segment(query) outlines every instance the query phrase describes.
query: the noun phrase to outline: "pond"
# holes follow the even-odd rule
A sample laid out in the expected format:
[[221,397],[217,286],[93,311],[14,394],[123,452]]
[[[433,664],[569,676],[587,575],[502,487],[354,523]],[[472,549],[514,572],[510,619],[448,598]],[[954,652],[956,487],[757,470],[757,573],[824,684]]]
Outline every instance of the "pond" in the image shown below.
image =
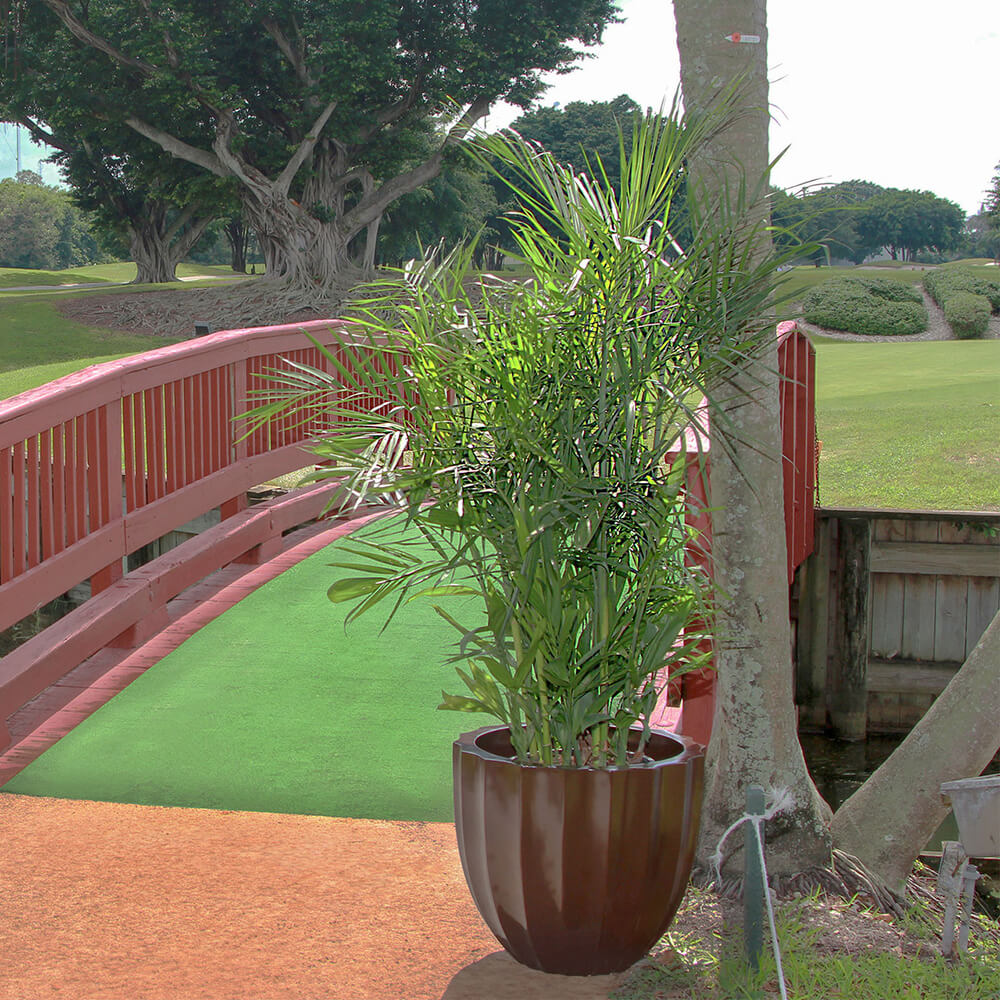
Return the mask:
[[[801,733],[799,738],[809,770],[820,793],[832,809],[836,810],[893,752],[905,738],[903,734],[887,736],[869,736],[865,741],[853,742],[838,740],[819,734]],[[940,852],[942,841],[960,839],[954,813],[950,812],[924,848],[929,852]],[[990,908],[995,914],[1000,903],[1000,882],[994,877],[980,880],[981,895],[988,895]],[[987,773],[1000,773],[1000,754],[987,768]],[[991,866],[979,864],[980,870]]]

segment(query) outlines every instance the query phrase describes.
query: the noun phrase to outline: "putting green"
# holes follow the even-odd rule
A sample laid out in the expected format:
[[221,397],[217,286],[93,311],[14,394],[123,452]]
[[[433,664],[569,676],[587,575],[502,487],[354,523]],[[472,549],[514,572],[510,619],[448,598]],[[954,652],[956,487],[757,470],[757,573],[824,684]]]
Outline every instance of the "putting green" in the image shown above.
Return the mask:
[[[460,732],[491,723],[488,716],[436,711],[442,689],[458,691],[462,684],[445,660],[454,651],[458,633],[435,614],[428,601],[416,601],[404,607],[381,635],[385,615],[376,610],[344,629],[345,607],[332,605],[324,593],[339,572],[328,565],[338,556],[336,543],[287,571],[230,609],[156,664],[4,786],[3,792],[113,802],[365,818],[451,821],[451,742]],[[474,604],[464,603],[462,618],[477,614]]]

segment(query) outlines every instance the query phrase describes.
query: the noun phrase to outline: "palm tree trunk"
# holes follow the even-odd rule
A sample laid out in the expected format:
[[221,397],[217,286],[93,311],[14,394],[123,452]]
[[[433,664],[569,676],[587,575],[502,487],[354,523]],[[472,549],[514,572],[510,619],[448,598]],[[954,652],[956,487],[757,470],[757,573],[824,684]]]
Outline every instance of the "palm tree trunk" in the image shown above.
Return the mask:
[[[831,864],[828,814],[807,771],[798,740],[793,692],[779,418],[776,339],[766,350],[750,359],[714,395],[721,403],[712,427],[711,482],[713,575],[720,589],[716,646],[717,686],[713,733],[707,756],[706,793],[698,861],[705,866],[723,830],[743,813],[747,785],[790,790],[793,805],[767,828],[769,874],[781,876]],[[741,79],[746,113],[719,135],[703,157],[690,165],[691,189],[704,204],[717,203],[720,213],[735,204],[741,181],[760,194],[750,205],[750,215],[767,212],[768,141],[767,32],[765,0],[674,0],[683,97],[688,115],[711,108],[724,89]],[[735,34],[759,37],[759,42],[733,42],[726,37]]]

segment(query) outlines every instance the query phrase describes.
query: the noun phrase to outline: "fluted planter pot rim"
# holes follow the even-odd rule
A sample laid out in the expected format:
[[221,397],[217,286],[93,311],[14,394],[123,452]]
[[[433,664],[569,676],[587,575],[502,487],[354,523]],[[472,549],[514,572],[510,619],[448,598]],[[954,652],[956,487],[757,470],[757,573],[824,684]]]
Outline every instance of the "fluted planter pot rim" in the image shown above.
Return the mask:
[[[649,758],[624,765],[613,765],[605,767],[579,766],[555,764],[527,763],[518,761],[513,755],[513,749],[508,736],[509,727],[505,725],[492,725],[461,734],[454,743],[485,760],[491,760],[521,768],[528,768],[582,771],[621,772],[637,769],[654,769],[665,764],[676,764],[704,754],[704,747],[689,737],[658,729],[650,729],[650,735],[655,739],[665,738],[679,745],[678,752],[668,757]],[[499,734],[495,741],[499,749],[505,744],[510,753],[499,753],[481,744],[495,742],[491,734]],[[639,735],[641,729],[633,728],[630,732]]]
[[461,735],[454,743],[456,833],[465,877],[480,914],[503,947],[520,963],[543,971],[569,975],[594,975],[623,971],[643,957],[668,928],[689,881],[700,820],[704,749],[690,738],[654,729],[646,750],[653,759],[625,766],[602,768],[522,764],[513,758],[507,726],[491,726]]

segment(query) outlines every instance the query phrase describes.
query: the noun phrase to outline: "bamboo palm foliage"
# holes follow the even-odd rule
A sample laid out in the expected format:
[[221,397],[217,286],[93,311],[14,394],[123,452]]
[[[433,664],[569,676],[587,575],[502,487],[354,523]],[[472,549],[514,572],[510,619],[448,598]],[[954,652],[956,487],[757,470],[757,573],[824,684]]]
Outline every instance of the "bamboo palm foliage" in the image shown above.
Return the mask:
[[[455,659],[465,692],[445,695],[441,708],[488,713],[510,725],[516,756],[523,761],[570,766],[618,766],[633,761],[625,744],[630,726],[647,732],[662,669],[697,666],[711,620],[706,581],[684,556],[692,540],[685,518],[685,461],[676,457],[699,400],[768,333],[763,309],[773,283],[775,260],[752,262],[746,226],[702,226],[695,210],[692,245],[679,248],[665,225],[688,155],[713,136],[724,118],[683,123],[675,110],[668,116],[646,115],[622,139],[619,195],[598,160],[579,176],[515,134],[479,137],[482,162],[501,166],[521,205],[512,222],[525,277],[474,275],[470,247],[427,258],[365,288],[354,303],[355,332],[340,345],[332,376],[299,365],[252,415],[255,421],[321,401],[332,430],[313,445],[329,476],[343,477],[358,498],[394,493],[405,511],[390,534],[342,543],[339,563],[353,573],[330,588],[331,601],[354,601],[348,620],[379,605],[392,610],[415,596],[428,597],[461,634]],[[486,617],[462,623],[443,605],[445,596],[481,597]]]

